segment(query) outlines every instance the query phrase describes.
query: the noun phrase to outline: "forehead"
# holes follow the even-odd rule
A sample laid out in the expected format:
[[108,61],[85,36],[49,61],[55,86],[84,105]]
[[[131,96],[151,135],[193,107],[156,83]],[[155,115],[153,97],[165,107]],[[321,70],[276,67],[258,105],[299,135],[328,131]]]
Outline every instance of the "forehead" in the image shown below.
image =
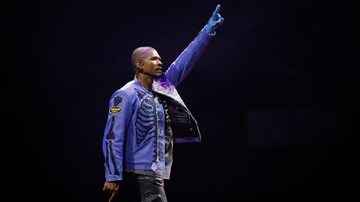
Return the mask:
[[144,54],[145,58],[154,57],[160,57],[157,51],[153,49],[148,49],[144,51]]

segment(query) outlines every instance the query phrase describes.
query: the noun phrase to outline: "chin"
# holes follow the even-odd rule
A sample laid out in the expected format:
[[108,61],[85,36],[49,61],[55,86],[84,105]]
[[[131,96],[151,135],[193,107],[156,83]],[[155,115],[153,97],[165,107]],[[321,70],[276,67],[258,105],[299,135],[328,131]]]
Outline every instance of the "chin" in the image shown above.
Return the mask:
[[157,73],[156,75],[155,73],[155,78],[159,78],[164,74],[160,73],[162,74]]

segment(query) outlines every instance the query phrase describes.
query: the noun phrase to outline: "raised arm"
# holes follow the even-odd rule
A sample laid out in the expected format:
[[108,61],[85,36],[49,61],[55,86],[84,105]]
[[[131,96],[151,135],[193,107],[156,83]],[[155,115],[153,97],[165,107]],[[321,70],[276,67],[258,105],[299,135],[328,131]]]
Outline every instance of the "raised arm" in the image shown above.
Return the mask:
[[194,65],[198,60],[209,43],[212,37],[214,37],[216,33],[215,30],[223,23],[224,19],[219,13],[221,6],[217,5],[216,9],[212,14],[204,28],[201,30],[197,36],[187,47],[168,68],[165,74],[169,81],[175,86],[176,86],[184,80],[191,70]]

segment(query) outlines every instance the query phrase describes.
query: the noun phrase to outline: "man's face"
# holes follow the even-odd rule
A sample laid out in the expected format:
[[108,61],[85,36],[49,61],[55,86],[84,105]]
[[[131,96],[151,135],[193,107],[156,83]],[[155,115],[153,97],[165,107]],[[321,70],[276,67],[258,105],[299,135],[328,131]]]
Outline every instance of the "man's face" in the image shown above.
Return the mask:
[[140,65],[140,69],[141,68],[146,72],[152,74],[152,75],[161,76],[163,72],[161,58],[155,49],[147,49],[145,53],[145,57]]

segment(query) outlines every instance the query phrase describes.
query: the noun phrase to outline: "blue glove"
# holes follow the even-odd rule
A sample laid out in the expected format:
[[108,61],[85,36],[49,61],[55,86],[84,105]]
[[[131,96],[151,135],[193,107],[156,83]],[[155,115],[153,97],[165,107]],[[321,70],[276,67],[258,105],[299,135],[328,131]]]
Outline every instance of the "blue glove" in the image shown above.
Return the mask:
[[215,10],[212,15],[208,21],[207,25],[205,27],[205,31],[210,34],[213,34],[214,36],[215,32],[216,34],[215,29],[223,23],[224,19],[219,13],[221,6],[222,5],[218,4]]

